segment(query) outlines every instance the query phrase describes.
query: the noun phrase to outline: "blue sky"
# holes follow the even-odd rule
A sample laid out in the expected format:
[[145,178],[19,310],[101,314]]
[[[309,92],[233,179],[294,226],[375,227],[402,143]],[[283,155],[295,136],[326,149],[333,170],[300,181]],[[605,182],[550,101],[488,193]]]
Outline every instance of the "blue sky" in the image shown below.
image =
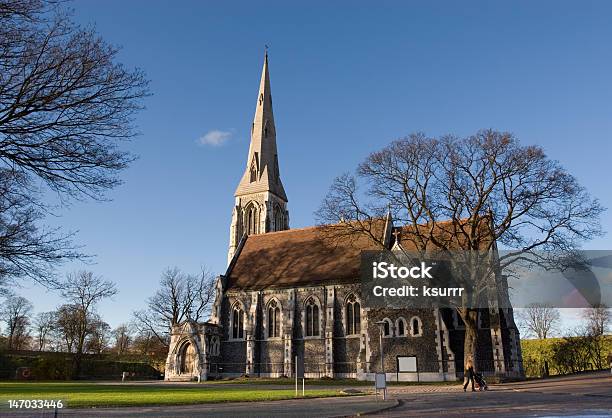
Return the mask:
[[[514,132],[524,144],[540,144],[551,158],[557,159],[608,207],[612,207],[609,179],[612,150],[612,48],[611,3],[602,1],[476,2],[328,2],[208,2],[112,1],[74,1],[75,20],[94,25],[106,41],[123,46],[120,58],[125,65],[143,67],[151,81],[152,95],[137,120],[142,135],[125,147],[141,156],[122,176],[126,183],[109,194],[112,201],[76,203],[59,211],[61,217],[48,222],[79,231],[77,240],[97,259],[91,269],[118,284],[120,294],[99,307],[104,318],[113,326],[126,321],[154,290],[164,267],[175,266],[196,273],[203,264],[219,274],[225,269],[233,193],[244,169],[265,44],[270,45],[270,69],[281,173],[289,200],[291,228],[313,225],[313,215],[334,177],[355,167],[367,154],[408,133],[419,131],[432,135],[451,133],[464,136],[484,127]],[[50,310],[60,302],[58,297],[33,285],[18,291],[33,300],[38,310]],[[587,244],[587,248],[612,248],[610,235]],[[612,215],[604,214],[603,229],[612,230]],[[76,262],[61,269],[69,271],[85,267]]]

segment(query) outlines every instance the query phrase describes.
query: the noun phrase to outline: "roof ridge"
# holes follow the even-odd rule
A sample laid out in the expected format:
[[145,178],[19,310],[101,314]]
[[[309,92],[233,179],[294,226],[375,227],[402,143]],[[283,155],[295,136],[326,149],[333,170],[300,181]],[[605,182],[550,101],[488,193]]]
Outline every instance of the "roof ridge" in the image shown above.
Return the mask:
[[319,226],[315,225],[314,226],[310,226],[298,228],[292,228],[284,230],[278,231],[273,231],[257,234],[253,234],[248,236],[248,238],[253,238],[259,236],[267,236],[286,233],[297,231],[301,231],[318,228]]

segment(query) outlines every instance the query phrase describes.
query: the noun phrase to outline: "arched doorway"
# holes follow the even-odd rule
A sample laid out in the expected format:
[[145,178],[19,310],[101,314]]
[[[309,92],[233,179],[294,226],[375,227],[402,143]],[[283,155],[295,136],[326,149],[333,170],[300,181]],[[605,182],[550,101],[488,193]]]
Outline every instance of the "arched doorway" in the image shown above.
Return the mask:
[[196,352],[195,348],[191,342],[187,341],[182,346],[179,352],[180,363],[179,364],[179,374],[192,374],[195,368]]

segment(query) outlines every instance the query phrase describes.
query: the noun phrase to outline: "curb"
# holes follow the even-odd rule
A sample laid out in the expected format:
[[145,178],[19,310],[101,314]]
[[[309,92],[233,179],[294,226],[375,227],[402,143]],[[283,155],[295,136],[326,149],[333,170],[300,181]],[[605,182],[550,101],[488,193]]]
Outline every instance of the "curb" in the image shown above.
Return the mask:
[[377,414],[388,411],[392,409],[396,408],[404,404],[404,402],[400,399],[396,399],[395,401],[395,405],[393,405],[387,406],[376,410],[368,411],[363,413],[359,413],[355,416],[364,416]]

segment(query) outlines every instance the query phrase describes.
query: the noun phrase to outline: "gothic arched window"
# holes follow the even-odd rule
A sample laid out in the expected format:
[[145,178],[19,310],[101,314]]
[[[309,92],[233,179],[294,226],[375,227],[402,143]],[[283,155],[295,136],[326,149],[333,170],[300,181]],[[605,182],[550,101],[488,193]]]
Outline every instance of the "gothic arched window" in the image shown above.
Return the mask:
[[278,231],[286,229],[285,222],[285,215],[283,210],[281,206],[277,204],[277,205],[274,206],[274,220],[275,230]]
[[209,354],[212,356],[217,356],[219,355],[219,351],[220,345],[219,338],[216,336],[212,336],[210,339],[210,344],[208,348]]
[[244,339],[244,312],[238,304],[235,304],[232,310],[232,339]]
[[422,334],[422,324],[420,318],[415,316],[415,317],[411,318],[410,323],[410,332],[411,336],[421,336]]
[[312,297],[307,300],[305,307],[306,317],[305,326],[306,330],[305,331],[306,336],[320,336],[319,326],[320,322],[319,317],[319,308],[313,297]]
[[245,219],[244,224],[245,228],[245,232],[250,235],[259,233],[259,209],[256,203],[251,202],[247,206],[244,213]]
[[382,320],[384,321],[382,332],[383,330],[383,337],[390,337],[393,335],[392,332],[392,323],[390,319],[386,318]]
[[352,293],[347,299],[346,306],[346,325],[347,335],[352,335],[360,333],[360,304]]
[[407,331],[406,320],[402,317],[401,317],[396,320],[396,336],[402,337],[407,335]]
[[280,308],[276,300],[273,300],[269,303],[267,312],[268,318],[268,338],[280,337]]

